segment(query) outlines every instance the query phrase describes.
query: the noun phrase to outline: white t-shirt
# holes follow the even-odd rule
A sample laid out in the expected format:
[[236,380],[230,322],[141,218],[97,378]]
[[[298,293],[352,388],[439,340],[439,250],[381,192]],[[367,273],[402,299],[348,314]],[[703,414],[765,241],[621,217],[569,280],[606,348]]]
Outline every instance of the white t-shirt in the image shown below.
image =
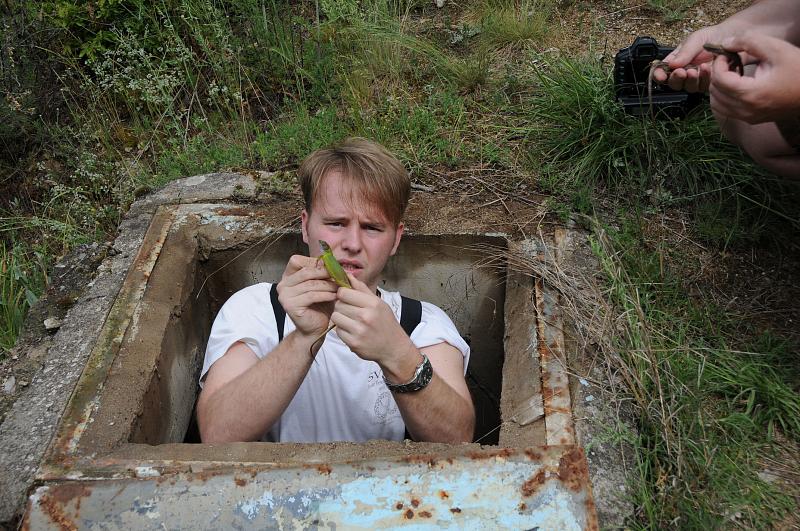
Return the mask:
[[[327,336],[304,380],[282,416],[265,435],[264,440],[280,442],[320,442],[343,441],[361,442],[373,439],[403,440],[405,426],[395,400],[383,381],[381,369],[377,363],[361,359],[342,342],[333,329]],[[270,298],[271,283],[259,283],[240,290],[226,301],[214,321],[206,349],[204,365],[200,377],[200,385],[213,363],[223,356],[235,342],[241,341],[248,345],[259,358],[267,356],[278,344],[277,326]],[[422,314],[420,323],[411,335],[412,342],[419,348],[446,342],[458,349],[464,357],[464,372],[468,364],[470,350],[448,316],[436,306],[422,301]],[[382,299],[389,304],[399,322],[401,306],[401,294],[378,289]],[[284,327],[284,338],[296,328],[287,314]]]

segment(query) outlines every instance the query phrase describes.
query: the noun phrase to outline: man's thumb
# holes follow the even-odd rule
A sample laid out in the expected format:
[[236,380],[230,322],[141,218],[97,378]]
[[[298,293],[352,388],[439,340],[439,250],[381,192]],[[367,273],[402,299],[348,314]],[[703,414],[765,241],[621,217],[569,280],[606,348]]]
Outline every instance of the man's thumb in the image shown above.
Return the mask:
[[[690,36],[674,50],[666,56],[665,61],[669,64],[671,68],[681,68],[691,63],[697,64],[709,60],[713,57],[703,49],[704,37],[697,33],[690,35]],[[709,56],[704,58],[704,55]]]

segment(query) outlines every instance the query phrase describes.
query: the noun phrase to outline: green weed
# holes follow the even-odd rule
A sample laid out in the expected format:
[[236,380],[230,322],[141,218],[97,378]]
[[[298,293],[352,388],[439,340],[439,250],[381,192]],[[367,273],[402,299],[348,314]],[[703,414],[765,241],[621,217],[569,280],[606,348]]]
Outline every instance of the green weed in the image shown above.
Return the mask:
[[665,23],[676,22],[684,19],[686,15],[686,11],[696,3],[695,0],[648,0],[647,5],[660,14]]
[[26,252],[22,246],[13,244],[9,248],[4,242],[0,246],[0,361],[4,357],[6,352],[13,347],[21,329],[28,308],[34,304],[43,291],[47,281],[47,273],[48,263],[46,255],[40,252]]
[[483,46],[493,49],[500,48],[512,44],[521,44],[526,43],[541,44],[552,31],[552,27],[549,21],[552,11],[552,2],[547,0],[525,0],[519,1],[497,0],[485,0],[478,9],[481,20],[480,42]]
[[155,164],[153,176],[147,179],[150,186],[157,187],[179,178],[226,170],[230,171],[231,168],[248,166],[251,159],[247,151],[247,144],[233,136],[229,136],[219,133],[206,132],[196,134],[184,145],[180,142],[175,142],[171,148],[164,149]]

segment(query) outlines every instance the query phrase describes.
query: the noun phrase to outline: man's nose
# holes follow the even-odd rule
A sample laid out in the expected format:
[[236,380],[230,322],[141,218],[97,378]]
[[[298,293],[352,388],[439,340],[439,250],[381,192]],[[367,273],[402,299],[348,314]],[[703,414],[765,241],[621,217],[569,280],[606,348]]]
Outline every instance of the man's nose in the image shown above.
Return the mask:
[[355,226],[348,227],[341,241],[341,245],[343,250],[349,253],[356,254],[362,249],[362,228],[354,224]]

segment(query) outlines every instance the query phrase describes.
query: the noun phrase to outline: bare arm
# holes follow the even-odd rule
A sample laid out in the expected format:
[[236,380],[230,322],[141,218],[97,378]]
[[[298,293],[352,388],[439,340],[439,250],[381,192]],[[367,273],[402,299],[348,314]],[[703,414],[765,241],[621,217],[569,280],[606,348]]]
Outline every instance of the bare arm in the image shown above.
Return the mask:
[[295,331],[288,335],[268,356],[260,360],[246,344],[237,341],[210,369],[197,404],[198,424],[203,442],[234,442],[259,440],[280,417],[292,399],[307,373],[312,362],[309,350],[315,338],[305,337]]
[[[752,30],[762,34],[781,39],[796,44],[800,43],[800,3],[795,0],[760,0],[749,7],[731,16],[718,26],[724,26],[727,31],[733,31],[737,33]],[[736,35],[726,35],[732,37]]]
[[[456,443],[461,442],[470,442],[473,437],[475,421],[474,409],[470,394],[463,376],[463,356],[456,348],[446,343],[442,343],[421,349],[429,358],[434,371],[433,378],[426,388],[416,392],[393,394],[408,430],[414,440],[423,441]],[[418,350],[412,345],[408,355],[401,358],[394,371],[387,366],[382,368],[386,377],[394,383],[404,383],[411,379],[417,366],[422,360]]]
[[[472,440],[474,427],[475,415],[470,395],[464,379],[463,356],[456,348],[446,343],[422,348],[428,357],[434,370],[433,378],[425,389],[409,393],[394,393],[395,399],[408,429],[414,439],[433,442],[467,442]],[[389,306],[378,297],[363,283],[351,276],[352,289],[340,288],[332,320],[338,327],[338,336],[361,358],[374,361],[379,364],[385,376],[390,382],[400,384],[410,380],[422,359],[421,353],[401,328]]]

